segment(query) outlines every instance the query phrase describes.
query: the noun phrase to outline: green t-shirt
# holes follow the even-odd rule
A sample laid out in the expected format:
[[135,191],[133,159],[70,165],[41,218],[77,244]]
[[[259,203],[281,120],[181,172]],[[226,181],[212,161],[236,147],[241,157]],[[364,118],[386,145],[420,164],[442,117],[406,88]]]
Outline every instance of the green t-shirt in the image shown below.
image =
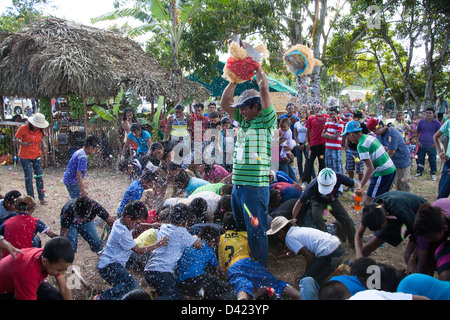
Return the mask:
[[[450,120],[448,120],[441,126],[440,130],[443,134],[445,136],[449,137],[450,135]],[[447,148],[447,152],[446,154],[450,159],[450,148]],[[448,143],[450,147],[450,140]]]
[[239,109],[235,109],[234,119],[240,123],[240,127],[237,138],[234,151],[233,176],[233,184],[238,185],[245,185],[259,187],[269,185],[269,175],[271,163],[271,139],[277,126],[277,114],[272,104],[269,108],[263,110],[254,118],[248,122],[244,120]]
[[200,192],[207,191],[215,192],[216,194],[220,195],[221,189],[225,184],[226,183],[211,183],[197,188],[190,194],[192,195]]
[[357,150],[362,161],[369,159],[372,161],[374,167],[374,171],[373,175],[376,177],[380,176],[384,176],[394,172],[397,169],[381,143],[378,139],[374,137],[369,135],[363,134],[359,141],[357,146]]

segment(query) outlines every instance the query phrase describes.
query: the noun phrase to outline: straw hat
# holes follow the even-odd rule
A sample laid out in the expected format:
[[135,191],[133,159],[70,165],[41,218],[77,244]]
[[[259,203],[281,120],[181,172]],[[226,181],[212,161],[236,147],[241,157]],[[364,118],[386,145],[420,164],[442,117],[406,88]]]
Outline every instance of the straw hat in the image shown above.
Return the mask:
[[43,129],[48,127],[50,122],[46,121],[45,116],[41,113],[37,113],[32,117],[28,118],[28,121],[34,126],[38,128],[42,128]]
[[277,233],[282,229],[289,223],[295,223],[296,219],[294,219],[288,220],[286,217],[282,216],[276,216],[272,221],[270,225],[271,225],[271,228],[268,230],[266,232],[267,235],[273,235]]

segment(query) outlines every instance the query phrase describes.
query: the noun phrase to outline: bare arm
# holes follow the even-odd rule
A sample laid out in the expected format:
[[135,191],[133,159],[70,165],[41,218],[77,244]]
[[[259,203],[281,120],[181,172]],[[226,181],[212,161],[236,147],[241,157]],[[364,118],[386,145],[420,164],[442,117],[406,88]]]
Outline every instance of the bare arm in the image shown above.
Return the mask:
[[225,111],[232,117],[234,116],[234,108],[231,107],[234,101],[234,94],[237,84],[238,83],[234,83],[230,82],[225,89],[222,94],[220,104]]
[[61,297],[62,295],[63,300],[73,300],[73,297],[72,292],[68,285],[67,284],[66,278],[62,275],[55,277],[60,293]]
[[271,98],[269,90],[269,84],[267,78],[260,65],[256,70],[256,79],[259,87],[260,93],[261,103],[262,109],[267,109],[272,105]]

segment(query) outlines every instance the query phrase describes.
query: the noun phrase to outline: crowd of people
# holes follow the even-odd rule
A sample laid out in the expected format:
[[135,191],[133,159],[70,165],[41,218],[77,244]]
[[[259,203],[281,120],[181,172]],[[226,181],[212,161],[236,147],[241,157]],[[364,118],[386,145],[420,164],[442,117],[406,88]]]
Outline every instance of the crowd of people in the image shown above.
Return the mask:
[[[95,136],[87,137],[84,146],[72,155],[63,176],[70,200],[61,208],[59,235],[32,214],[36,207],[33,185],[34,177],[40,205],[44,205],[41,155],[46,152],[42,140],[48,123],[39,112],[18,130],[13,143],[19,145],[19,159],[25,175],[26,195],[17,190],[8,191],[0,201],[0,299],[74,299],[63,274],[74,261],[80,235],[99,257],[96,270],[110,287],[92,294],[92,300],[120,300],[143,299],[181,300],[187,297],[210,300],[289,299],[307,300],[368,299],[402,300],[425,299],[437,300],[450,299],[450,187],[449,112],[440,110],[437,118],[433,109],[426,109],[422,116],[408,123],[401,111],[391,123],[360,110],[340,109],[336,103],[309,107],[288,103],[285,114],[278,116],[271,100],[267,78],[260,67],[255,71],[259,90],[246,90],[234,101],[236,83],[229,83],[223,93],[220,103],[209,103],[207,113],[203,103],[195,103],[192,113],[186,113],[183,105],[176,105],[174,114],[167,117],[163,140],[155,142],[149,132],[143,129],[131,110],[125,110],[122,125],[125,135],[118,171],[130,180],[116,213],[110,212],[90,197],[86,176],[89,156],[96,153],[101,143]],[[268,270],[269,259],[279,260],[301,255],[305,261],[304,270],[299,270],[299,282],[294,284],[280,280]],[[443,165],[438,194],[432,203],[411,191],[411,179],[424,179],[426,156],[429,162],[430,181],[437,180],[438,156]],[[369,256],[382,245],[397,246],[404,241],[408,241],[404,254],[405,271],[376,261]],[[339,198],[346,191],[361,197],[361,222],[357,227]],[[155,295],[141,289],[129,269],[140,270]],[[56,276],[58,289],[44,281],[49,274]],[[346,248],[354,251],[354,261],[343,261]],[[104,233],[99,234],[95,221],[101,219],[105,224]],[[37,233],[45,234],[50,238],[43,247]],[[271,251],[271,242],[280,244],[284,250]],[[367,229],[374,233],[368,240],[363,239]],[[335,273],[346,266],[347,272]]]

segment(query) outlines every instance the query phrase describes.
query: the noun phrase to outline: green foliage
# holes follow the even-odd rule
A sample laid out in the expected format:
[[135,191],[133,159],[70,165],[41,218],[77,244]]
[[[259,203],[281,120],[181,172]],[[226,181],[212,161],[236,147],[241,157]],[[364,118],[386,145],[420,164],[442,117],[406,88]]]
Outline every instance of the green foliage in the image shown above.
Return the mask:
[[52,116],[51,103],[51,99],[46,97],[45,98],[41,98],[39,101],[39,108],[41,113],[45,115],[46,120],[50,123],[52,122]]

